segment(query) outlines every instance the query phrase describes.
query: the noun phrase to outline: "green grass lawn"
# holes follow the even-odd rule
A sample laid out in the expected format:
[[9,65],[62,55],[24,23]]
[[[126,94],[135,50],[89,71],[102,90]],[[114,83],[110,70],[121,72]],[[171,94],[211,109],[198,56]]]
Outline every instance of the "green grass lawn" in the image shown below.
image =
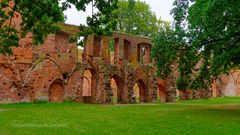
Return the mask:
[[64,134],[69,135],[125,135],[158,135],[162,134],[183,135],[189,134],[190,135],[240,135],[240,97],[226,97],[224,98],[220,98],[208,100],[190,101],[180,101],[175,103],[161,104],[131,105],[94,105],[74,103],[61,103],[23,104],[0,105],[0,135],[49,135],[55,134],[58,135]]

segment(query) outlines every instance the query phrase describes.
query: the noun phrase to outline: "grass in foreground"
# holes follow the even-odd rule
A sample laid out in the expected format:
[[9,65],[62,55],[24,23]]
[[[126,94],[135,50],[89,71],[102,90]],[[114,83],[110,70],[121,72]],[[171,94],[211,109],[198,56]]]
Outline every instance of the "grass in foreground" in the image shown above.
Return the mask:
[[183,101],[175,103],[165,104],[128,105],[117,105],[113,106],[109,105],[95,105],[72,103],[60,103],[26,104],[0,105],[0,135],[49,135],[59,135],[63,134],[70,135],[95,135],[109,135],[107,134],[116,135],[158,135],[162,134],[164,135],[169,134],[176,135],[197,135],[210,134],[225,135],[230,134],[234,135],[240,134],[240,97],[226,97],[224,98],[220,98],[208,100],[192,101]]

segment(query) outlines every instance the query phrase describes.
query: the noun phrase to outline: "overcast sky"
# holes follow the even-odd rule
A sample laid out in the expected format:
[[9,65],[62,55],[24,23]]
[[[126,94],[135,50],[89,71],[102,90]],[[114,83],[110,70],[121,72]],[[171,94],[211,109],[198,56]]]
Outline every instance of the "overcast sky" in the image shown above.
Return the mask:
[[[153,12],[155,12],[158,18],[160,17],[164,20],[171,21],[173,20],[170,14],[169,15],[171,8],[172,10],[172,4],[174,0],[141,0],[139,1],[144,1],[148,4],[149,4]],[[73,7],[67,11],[65,12],[64,12],[67,17],[67,19],[66,23],[71,24],[77,25],[82,24],[86,24],[86,17],[92,14],[91,6],[89,5],[86,12],[79,12],[74,8]]]

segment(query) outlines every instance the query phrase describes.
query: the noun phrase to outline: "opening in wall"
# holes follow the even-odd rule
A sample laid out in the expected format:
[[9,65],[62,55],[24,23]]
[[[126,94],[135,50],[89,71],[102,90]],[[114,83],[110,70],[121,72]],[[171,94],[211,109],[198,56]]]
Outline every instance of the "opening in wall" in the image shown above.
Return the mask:
[[130,51],[131,47],[131,42],[127,41],[129,40],[124,40],[124,59],[129,59],[130,53],[131,49]]
[[150,62],[150,45],[148,44],[142,43],[144,44],[139,44],[138,47],[138,62],[141,64],[149,64]]

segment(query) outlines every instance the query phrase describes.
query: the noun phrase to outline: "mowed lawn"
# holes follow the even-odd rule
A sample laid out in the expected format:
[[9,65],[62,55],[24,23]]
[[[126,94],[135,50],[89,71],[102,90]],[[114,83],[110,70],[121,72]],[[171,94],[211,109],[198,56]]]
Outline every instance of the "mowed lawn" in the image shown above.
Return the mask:
[[0,105],[0,135],[79,135],[162,135],[169,135],[167,134],[176,135],[240,135],[240,97],[226,97],[224,98],[220,98],[208,100],[192,101],[183,101],[175,103],[166,103],[168,104],[155,103],[140,105],[97,105],[73,103],[51,103],[31,104],[27,103],[7,105]]

